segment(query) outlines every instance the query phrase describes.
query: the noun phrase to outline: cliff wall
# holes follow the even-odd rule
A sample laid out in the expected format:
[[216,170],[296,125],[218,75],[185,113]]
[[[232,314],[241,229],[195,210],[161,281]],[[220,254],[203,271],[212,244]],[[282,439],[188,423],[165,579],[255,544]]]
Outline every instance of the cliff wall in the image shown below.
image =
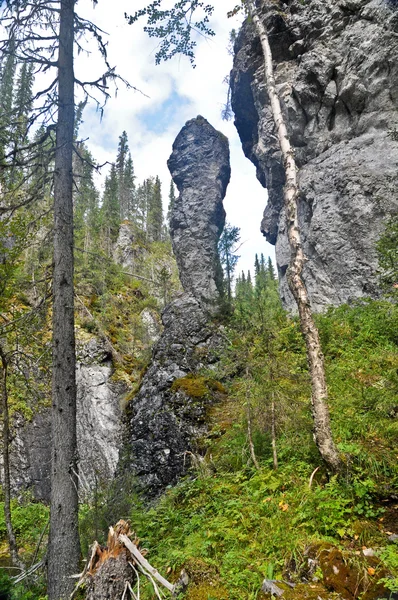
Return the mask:
[[[257,7],[269,33],[275,68],[275,75],[299,171],[299,218],[307,260],[304,273],[314,309],[321,310],[328,304],[339,304],[365,296],[378,297],[376,244],[387,218],[398,211],[398,64],[398,12],[394,4],[379,0],[257,0]],[[234,65],[231,75],[232,103],[236,124],[245,154],[256,166],[258,179],[267,188],[269,197],[260,229],[269,242],[275,245],[282,300],[286,308],[294,309],[295,304],[288,288],[285,275],[289,260],[289,251],[282,205],[284,175],[264,80],[261,47],[252,24],[246,21],[236,42]]]

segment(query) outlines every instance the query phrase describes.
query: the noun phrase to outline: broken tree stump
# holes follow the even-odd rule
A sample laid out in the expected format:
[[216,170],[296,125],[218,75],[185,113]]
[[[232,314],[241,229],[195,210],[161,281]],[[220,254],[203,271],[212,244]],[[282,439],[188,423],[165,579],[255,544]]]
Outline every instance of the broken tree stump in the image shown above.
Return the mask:
[[179,581],[173,585],[158,573],[144,557],[145,551],[138,549],[139,541],[130,529],[129,525],[126,521],[120,520],[115,527],[110,527],[106,546],[102,547],[96,541],[92,546],[91,555],[71,597],[72,600],[137,600],[140,591],[134,592],[134,585],[139,591],[139,580],[141,575],[150,580],[157,598],[161,598],[158,587],[159,583],[167,589],[174,598],[175,593],[187,585],[186,574],[183,572]]
[[120,520],[115,527],[110,527],[106,546],[102,547],[95,541],[92,547],[91,555],[72,595],[72,599],[97,600],[107,600],[111,598],[133,599],[130,591],[136,583],[136,575],[133,566],[131,553],[119,539],[119,535],[125,535],[129,538],[133,535],[127,522]]

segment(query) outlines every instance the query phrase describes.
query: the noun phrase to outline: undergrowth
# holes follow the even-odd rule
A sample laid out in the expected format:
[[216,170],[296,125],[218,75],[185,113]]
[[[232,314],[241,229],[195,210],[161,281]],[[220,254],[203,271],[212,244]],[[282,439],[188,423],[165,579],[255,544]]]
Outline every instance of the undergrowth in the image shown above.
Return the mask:
[[[310,410],[310,386],[304,349],[298,323],[283,312],[270,284],[267,290],[238,305],[231,323],[224,333],[228,342],[216,371],[199,373],[198,380],[178,381],[177,386],[219,381],[224,397],[210,412],[211,427],[208,436],[197,447],[203,458],[200,471],[192,470],[187,477],[150,508],[132,497],[122,498],[128,491],[103,490],[93,504],[82,507],[81,522],[82,545],[86,552],[95,535],[104,541],[109,518],[130,517],[132,526],[148,551],[148,559],[167,578],[176,581],[183,567],[192,580],[185,597],[189,600],[247,600],[258,598],[263,578],[302,581],[310,549],[330,544],[373,577],[361,550],[371,548],[382,563],[384,587],[391,591],[398,589],[398,545],[393,540],[398,514],[397,495],[398,337],[398,306],[389,302],[363,301],[355,305],[331,309],[317,318],[325,356],[329,388],[329,403],[334,437],[343,458],[344,468],[338,477],[328,477],[313,440]],[[47,510],[41,504],[28,503],[13,506],[13,517],[19,544],[31,552],[47,517]],[[260,469],[254,467],[248,445],[248,413],[251,417],[251,435]],[[274,468],[271,419],[274,419],[278,469]],[[143,583],[141,599],[153,599],[153,589]],[[0,535],[5,536],[4,523],[0,519]]]
[[[318,319],[327,366],[333,432],[344,461],[344,471],[337,477],[328,477],[312,440],[309,400],[310,391],[303,348],[297,322],[288,318],[276,305],[277,327],[261,326],[234,324],[229,333],[231,344],[221,360],[219,376],[229,393],[229,398],[213,410],[211,431],[207,441],[206,468],[194,472],[149,509],[135,506],[131,516],[132,525],[149,551],[150,562],[172,579],[184,566],[194,579],[188,598],[205,600],[227,598],[234,600],[257,598],[263,578],[300,580],[308,548],[330,543],[357,560],[364,547],[374,548],[389,575],[385,578],[386,588],[396,590],[398,567],[397,544],[389,541],[391,520],[387,523],[388,514],[398,515],[395,497],[397,487],[398,307],[389,303],[369,301],[330,310]],[[273,469],[269,417],[270,390],[276,394],[278,470]],[[253,441],[260,470],[254,469],[248,447],[247,412],[248,401],[253,413]],[[273,383],[261,384],[273,364]],[[268,344],[268,358],[260,360],[261,347]],[[195,582],[197,568],[202,572],[202,585]],[[311,485],[309,477],[318,466]],[[149,589],[145,598],[153,598]]]

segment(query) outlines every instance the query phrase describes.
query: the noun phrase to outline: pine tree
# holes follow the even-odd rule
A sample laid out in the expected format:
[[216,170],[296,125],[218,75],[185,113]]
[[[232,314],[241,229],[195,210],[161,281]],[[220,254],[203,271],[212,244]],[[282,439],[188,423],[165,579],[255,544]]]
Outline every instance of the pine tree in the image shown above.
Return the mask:
[[112,245],[116,240],[118,235],[120,224],[120,207],[118,193],[118,184],[117,169],[115,164],[112,164],[110,172],[106,178],[101,211],[101,217],[102,227],[105,245],[105,250],[109,257],[112,253]]
[[128,153],[126,161],[124,170],[123,183],[123,196],[125,204],[125,213],[124,218],[127,218],[129,220],[134,221],[136,217],[136,201],[135,194],[136,196],[135,181],[134,168],[131,153]]
[[121,221],[128,217],[128,195],[125,183],[125,169],[129,151],[127,131],[123,131],[122,135],[119,137],[119,141],[116,162],[118,192],[118,199],[120,210],[120,221]]
[[157,176],[152,186],[151,192],[148,198],[147,227],[147,238],[150,242],[162,240],[163,224],[163,213],[161,189],[161,183],[159,177]]

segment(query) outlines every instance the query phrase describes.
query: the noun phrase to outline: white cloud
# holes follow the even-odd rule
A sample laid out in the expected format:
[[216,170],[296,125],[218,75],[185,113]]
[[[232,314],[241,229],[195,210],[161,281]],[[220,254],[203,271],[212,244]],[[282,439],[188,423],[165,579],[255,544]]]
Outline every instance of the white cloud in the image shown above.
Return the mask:
[[[144,0],[132,3],[128,0],[101,0],[93,11],[90,0],[81,0],[78,5],[79,10],[109,34],[109,63],[116,66],[118,73],[146,95],[126,89],[121,83],[117,95],[108,101],[101,123],[93,107],[85,112],[81,135],[89,138],[88,145],[98,162],[114,161],[119,135],[126,129],[138,180],[158,174],[162,180],[164,195],[167,196],[170,179],[166,163],[171,151],[173,141],[181,128],[187,120],[201,114],[215,127],[223,132],[230,139],[232,176],[225,203],[228,221],[241,227],[241,238],[246,241],[240,251],[239,270],[253,269],[254,253],[262,253],[274,256],[274,248],[266,243],[259,230],[263,210],[266,203],[266,193],[256,179],[254,166],[244,157],[236,130],[232,123],[221,121],[221,110],[226,100],[227,88],[223,81],[231,69],[232,59],[227,50],[230,29],[239,27],[238,19],[226,19],[226,13],[231,7],[229,0],[217,0],[212,26],[216,33],[216,37],[207,39],[199,36],[196,53],[196,69],[192,68],[187,57],[178,57],[159,66],[155,66],[155,53],[158,42],[143,32],[143,22],[129,27],[124,18],[124,12],[130,13],[145,4]],[[78,78],[93,80],[102,72],[101,60],[94,51],[88,57],[81,53],[77,58],[75,67]]]

